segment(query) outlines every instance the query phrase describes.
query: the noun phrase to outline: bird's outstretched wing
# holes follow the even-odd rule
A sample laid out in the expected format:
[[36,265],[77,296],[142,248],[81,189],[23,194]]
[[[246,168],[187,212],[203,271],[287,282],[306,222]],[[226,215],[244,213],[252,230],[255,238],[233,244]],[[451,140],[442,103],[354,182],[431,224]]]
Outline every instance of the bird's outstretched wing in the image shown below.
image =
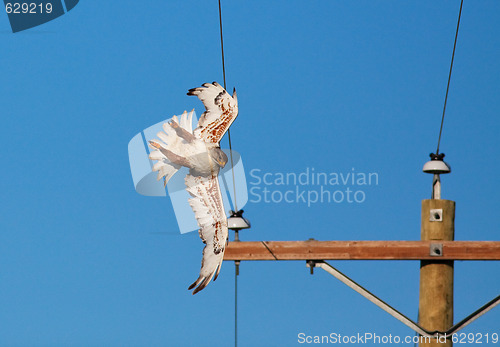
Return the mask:
[[186,189],[192,197],[189,202],[195,214],[199,227],[199,236],[205,244],[199,278],[188,289],[196,287],[192,294],[195,294],[205,288],[215,275],[214,281],[216,279],[220,271],[223,259],[228,233],[227,219],[224,213],[224,208],[217,175],[207,177],[201,176],[195,176],[188,174],[185,179]]
[[238,114],[238,107],[236,91],[233,91],[233,96],[229,95],[225,89],[216,82],[203,84],[202,87],[194,88],[189,90],[188,95],[195,95],[204,103],[206,110],[199,119],[198,126],[194,131],[194,135],[199,138],[208,143],[218,144]]

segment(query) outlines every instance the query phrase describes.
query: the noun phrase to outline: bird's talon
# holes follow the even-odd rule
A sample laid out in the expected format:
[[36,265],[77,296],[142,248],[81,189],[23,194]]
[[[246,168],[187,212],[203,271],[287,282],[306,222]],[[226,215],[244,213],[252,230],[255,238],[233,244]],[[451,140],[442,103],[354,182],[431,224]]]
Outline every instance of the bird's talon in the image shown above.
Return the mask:
[[157,142],[151,141],[149,141],[150,148],[151,147],[155,149],[159,149],[160,147],[160,146]]

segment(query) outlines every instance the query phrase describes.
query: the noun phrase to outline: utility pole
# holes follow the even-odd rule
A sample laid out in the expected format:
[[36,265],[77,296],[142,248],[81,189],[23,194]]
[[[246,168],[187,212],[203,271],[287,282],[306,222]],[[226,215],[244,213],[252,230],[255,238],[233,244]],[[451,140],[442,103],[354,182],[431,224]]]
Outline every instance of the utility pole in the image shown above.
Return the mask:
[[[443,255],[442,241],[454,241],[454,233],[455,201],[433,199],[422,201],[421,224],[421,241],[431,241],[429,252],[436,257],[436,260],[421,260],[420,272],[419,325],[428,331],[447,331],[453,324],[453,280],[454,264],[453,260],[439,260]],[[435,338],[429,339],[422,338],[420,347],[437,346],[452,346],[451,336],[446,338],[442,337],[439,340]]]
[[[421,241],[319,241],[311,239],[307,241],[238,241],[229,242],[224,257],[224,261],[234,261],[238,263],[245,260],[261,260],[274,261],[305,260],[312,273],[315,267],[321,268],[412,329],[420,335],[420,347],[437,346],[452,347],[452,335],[494,307],[500,305],[500,295],[454,325],[453,320],[453,292],[454,260],[487,260],[500,261],[500,241],[454,241],[455,201],[441,200],[441,187],[440,174],[450,173],[451,169],[443,160],[444,154],[437,155],[431,154],[431,160],[424,165],[423,171],[434,175],[432,187],[432,199],[422,201],[421,212]],[[324,260],[420,260],[420,287],[418,324],[414,322],[326,262]],[[230,218],[230,224],[236,230],[249,227],[249,222],[235,215]]]
[[[444,154],[430,153],[431,160],[424,165],[423,171],[433,175],[432,194],[432,199],[422,201],[421,216],[421,241],[430,241],[429,254],[435,258],[431,260],[427,259],[421,260],[420,265],[419,312],[418,322],[420,327],[429,331],[446,331],[453,326],[453,286],[454,260],[443,260],[443,241],[454,241],[455,201],[441,200],[441,185],[440,174],[447,174],[451,172],[451,168],[443,160]],[[439,336],[439,338],[423,338],[418,345],[422,347],[441,346],[452,347],[451,336]]]

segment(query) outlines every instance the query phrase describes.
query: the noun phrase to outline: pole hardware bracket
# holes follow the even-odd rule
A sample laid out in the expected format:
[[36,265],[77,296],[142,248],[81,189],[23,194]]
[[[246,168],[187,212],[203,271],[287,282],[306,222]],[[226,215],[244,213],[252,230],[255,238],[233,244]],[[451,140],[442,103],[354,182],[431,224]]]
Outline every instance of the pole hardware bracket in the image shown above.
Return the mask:
[[430,246],[429,256],[442,257],[443,255],[443,244],[441,243],[431,243]]
[[460,330],[482,315],[496,306],[500,304],[500,295],[490,301],[456,324],[446,331],[430,331],[423,328],[406,316],[401,313],[379,298],[341,272],[326,262],[319,260],[307,260],[307,266],[311,268],[316,267],[321,268],[376,305],[422,336],[434,338],[438,338],[444,336],[448,337]]
[[429,221],[432,222],[442,222],[443,218],[443,210],[441,209],[430,209],[430,214]]

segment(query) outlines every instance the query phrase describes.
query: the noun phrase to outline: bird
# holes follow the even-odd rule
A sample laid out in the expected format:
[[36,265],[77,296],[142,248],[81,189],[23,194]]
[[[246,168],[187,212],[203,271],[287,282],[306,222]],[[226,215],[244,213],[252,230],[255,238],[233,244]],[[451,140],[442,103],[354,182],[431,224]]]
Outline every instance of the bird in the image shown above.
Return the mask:
[[163,130],[157,134],[159,139],[150,140],[149,144],[154,151],[150,152],[149,159],[157,161],[151,170],[158,172],[158,180],[164,179],[164,186],[181,167],[187,167],[189,171],[185,178],[186,191],[192,196],[188,201],[195,215],[199,229],[199,235],[204,244],[202,260],[199,278],[188,287],[189,291],[194,288],[193,294],[197,293],[206,287],[212,280],[216,280],[220,272],[228,235],[228,226],[218,179],[219,171],[224,168],[228,160],[227,156],[220,147],[220,141],[238,115],[238,102],[235,88],[231,96],[218,82],[205,83],[200,87],[190,89],[187,94],[197,96],[203,103],[205,110],[199,120],[196,128],[192,131],[192,118],[194,110],[182,113],[180,119],[176,116],[162,126]]

